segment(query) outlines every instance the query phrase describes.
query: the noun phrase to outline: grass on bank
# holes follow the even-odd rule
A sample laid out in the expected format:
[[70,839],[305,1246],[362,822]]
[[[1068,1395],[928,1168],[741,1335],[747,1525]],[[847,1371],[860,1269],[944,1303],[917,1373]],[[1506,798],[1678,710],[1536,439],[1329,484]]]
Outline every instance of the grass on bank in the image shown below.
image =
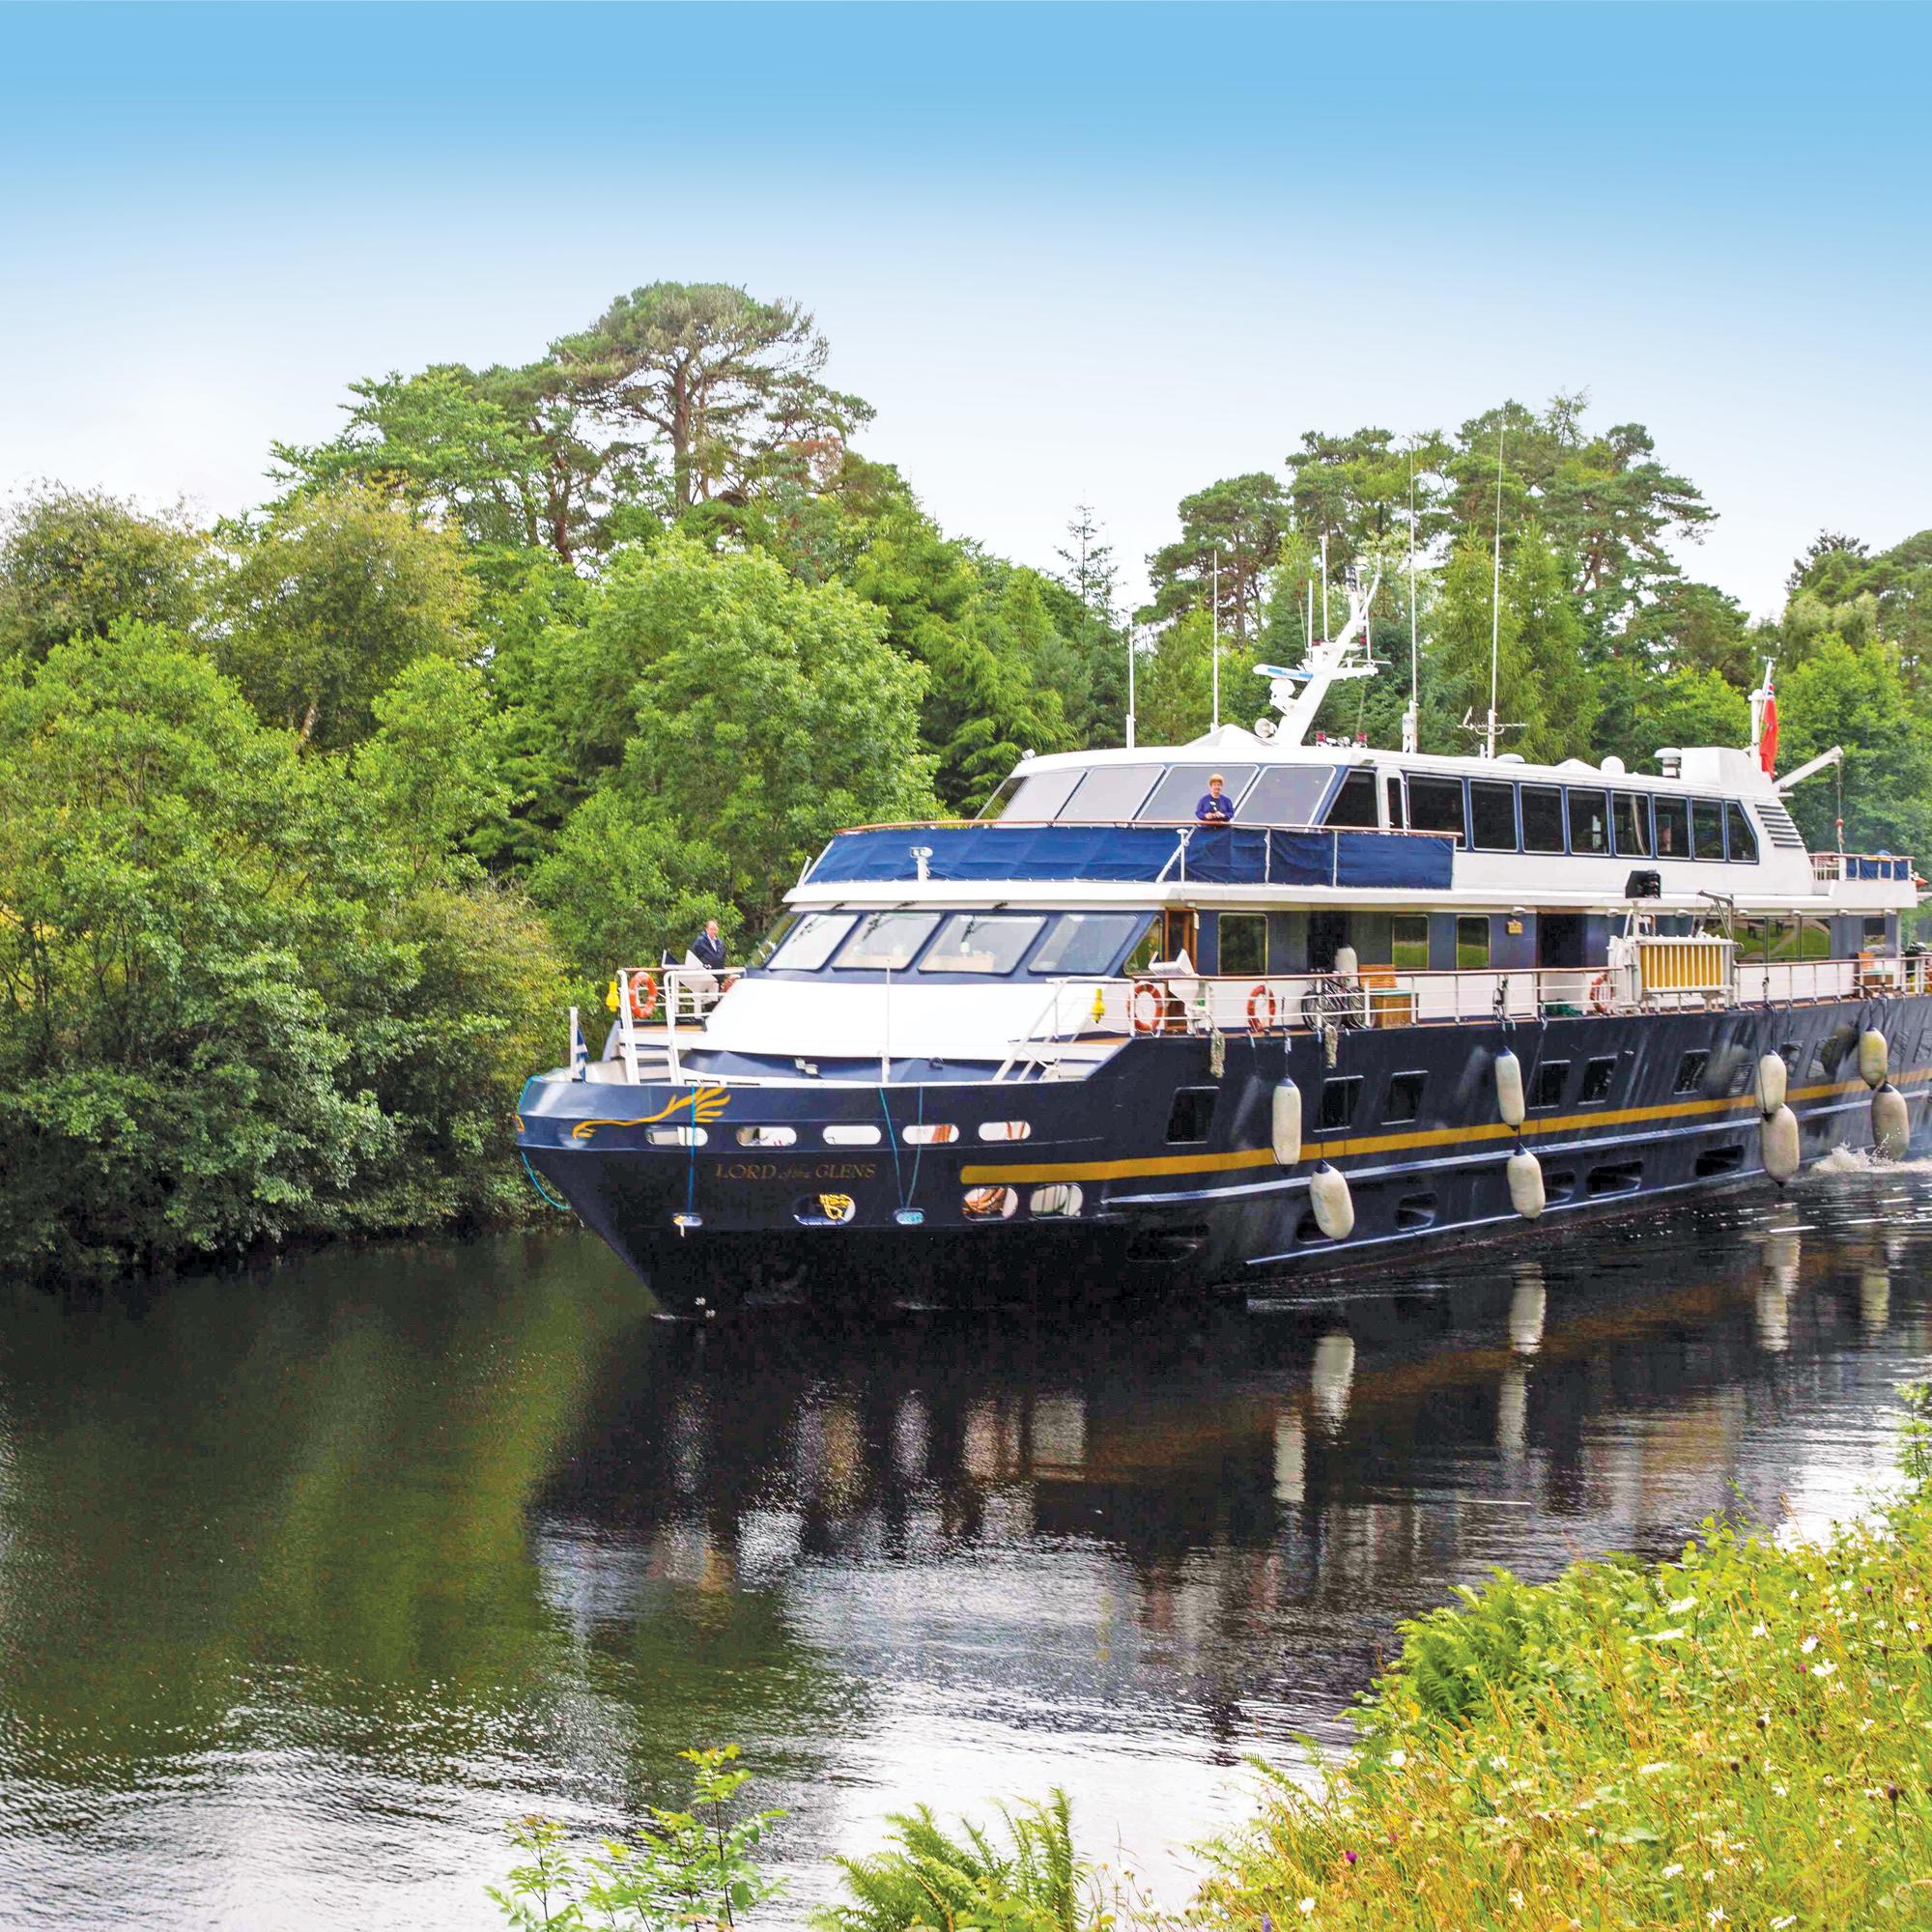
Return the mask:
[[[923,1809],[894,1818],[894,1842],[878,1854],[839,1861],[846,1901],[812,1914],[814,1932],[1104,1932],[1117,1922],[1264,1932],[1475,1932],[1475,1928],[1746,1928],[1765,1932],[1932,1925],[1932,1408],[1923,1390],[1907,1390],[1903,1493],[1877,1516],[1798,1548],[1711,1522],[1675,1563],[1586,1562],[1533,1587],[1505,1575],[1403,1628],[1402,1654],[1358,1704],[1359,1746],[1310,1792],[1277,1772],[1255,1820],[1209,1849],[1213,1871],[1184,1915],[1159,1916],[1123,1882],[1077,1856],[1065,1798],[1002,1814],[1003,1839],[967,1824],[949,1833]],[[778,1812],[727,1825],[724,1803],[744,1779],[734,1750],[697,1753],[691,1813],[657,1812],[640,1840],[572,1870],[556,1825],[533,1820],[513,1836],[539,1854],[497,1898],[521,1932],[578,1926],[732,1925],[776,1889],[756,1878],[749,1854]]]
[[1578,1564],[1548,1584],[1529,1587],[1506,1576],[1405,1627],[1402,1655],[1360,1704],[1361,1745],[1311,1794],[1279,1777],[1252,1826],[1214,1847],[1218,1868],[1188,1917],[1200,1923],[1287,1928],[1747,1927],[1769,1932],[1932,1924],[1932,1458],[1924,1392],[1909,1391],[1902,1496],[1880,1516],[1795,1548],[1711,1523],[1676,1562],[1644,1568],[1621,1559]]

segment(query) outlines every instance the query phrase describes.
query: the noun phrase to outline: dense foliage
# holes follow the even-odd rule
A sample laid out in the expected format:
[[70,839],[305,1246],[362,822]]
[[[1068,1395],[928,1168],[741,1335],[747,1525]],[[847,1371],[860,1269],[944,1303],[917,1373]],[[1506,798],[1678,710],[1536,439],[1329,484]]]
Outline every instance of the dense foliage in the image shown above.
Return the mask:
[[[1787,763],[1842,741],[1845,838],[1856,845],[1932,849],[1932,531],[1881,553],[1828,532],[1794,566],[1782,617],[1759,624],[1675,560],[1715,513],[1636,423],[1592,428],[1581,397],[1492,410],[1449,433],[1306,432],[1280,470],[1212,480],[1179,499],[1177,536],[1149,559],[1151,601],[1131,614],[1094,509],[1075,505],[1052,573],[1014,565],[940,527],[896,469],[847,446],[872,411],[824,381],[830,348],[804,309],[724,285],[640,286],[525,365],[476,370],[451,363],[355,383],[335,438],[273,446],[274,499],[213,528],[60,484],[41,487],[0,523],[0,1262],[65,1268],[215,1253],[333,1230],[419,1226],[501,1211],[510,1195],[505,1139],[517,1074],[559,1058],[563,1005],[597,1001],[610,967],[681,950],[710,915],[741,949],[838,824],[979,809],[1022,753],[1121,743],[1131,662],[1141,742],[1182,742],[1208,725],[1217,626],[1223,716],[1245,723],[1262,709],[1255,662],[1294,662],[1350,570],[1380,574],[1373,635],[1391,675],[1335,689],[1321,724],[1394,743],[1416,633],[1424,747],[1470,749],[1464,715],[1485,709],[1493,617],[1507,745],[1531,756],[1649,756],[1662,744],[1743,741],[1747,692],[1776,658]],[[1826,779],[1793,800],[1813,842],[1833,841],[1841,787]],[[1492,611],[1492,548],[1501,528],[1502,596]]]
[[1378,1928],[1518,1924],[1527,1927],[1835,1926],[1923,1923],[1932,1830],[1925,1739],[1932,1725],[1932,1498],[1921,1425],[1908,1450],[1909,1491],[1886,1515],[1799,1548],[1711,1524],[1676,1562],[1647,1569],[1623,1561],[1579,1564],[1548,1585],[1526,1586],[1506,1576],[1406,1626],[1402,1655],[1361,1706],[1362,1747],[1313,1793],[1283,1779],[1251,1830],[1227,1843],[1194,1919],[1212,1925]]

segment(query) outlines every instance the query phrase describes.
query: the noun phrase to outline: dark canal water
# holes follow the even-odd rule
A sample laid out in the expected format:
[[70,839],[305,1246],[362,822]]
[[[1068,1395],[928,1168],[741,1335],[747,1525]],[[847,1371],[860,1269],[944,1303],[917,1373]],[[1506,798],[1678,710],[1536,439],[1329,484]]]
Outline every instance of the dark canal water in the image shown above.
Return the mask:
[[1107,1327],[910,1313],[863,1332],[781,1314],[701,1335],[668,1325],[596,1243],[579,1235],[312,1257],[264,1276],[193,1280],[100,1306],[14,1293],[0,1301],[0,1923],[86,1928],[488,1927],[505,1819],[540,1807],[604,1829],[674,1791],[675,1751],[692,1742],[740,1740],[791,1818],[780,1841],[797,1911],[823,1890],[822,1854],[875,1843],[882,1812],[923,1799],[948,1808],[1065,1785],[1092,1848],[1125,1846],[1169,1900],[1185,1892],[1188,1842],[1238,1813],[1246,1751],[1293,1759],[1293,1735],[1344,1736],[1341,1714],[1405,1616],[1497,1563],[1541,1576],[1577,1552],[1670,1549],[1706,1513],[1729,1507],[1806,1527],[1852,1509],[1890,1466],[1892,1391],[1932,1354],[1932,1174],[1919,1168],[1814,1177],[1781,1202],[1761,1192],[1547,1236],[1262,1307],[1150,1312]]

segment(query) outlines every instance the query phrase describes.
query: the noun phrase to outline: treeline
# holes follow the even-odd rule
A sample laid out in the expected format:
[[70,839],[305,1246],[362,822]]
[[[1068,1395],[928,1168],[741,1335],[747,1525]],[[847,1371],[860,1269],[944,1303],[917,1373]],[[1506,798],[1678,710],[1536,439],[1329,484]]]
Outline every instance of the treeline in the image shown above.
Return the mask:
[[[252,515],[212,525],[51,483],[14,505],[0,535],[0,1263],[64,1273],[240,1251],[312,1234],[411,1230],[499,1218],[525,1198],[505,1134],[520,1077],[561,1059],[563,1007],[597,1003],[609,968],[681,948],[709,915],[742,947],[839,824],[977,810],[1022,753],[1121,743],[1131,647],[1142,742],[1185,740],[1208,724],[1210,589],[1219,584],[1224,716],[1252,721],[1264,690],[1247,664],[1296,659],[1327,573],[1381,568],[1374,637],[1389,674],[1335,691],[1323,724],[1392,743],[1407,684],[1411,524],[1425,746],[1468,750],[1463,716],[1487,704],[1498,430],[1502,431],[1502,708],[1511,748],[1538,757],[1741,740],[1759,660],[1776,656],[1788,761],[1846,743],[1845,816],[1854,842],[1932,849],[1924,638],[1932,531],[1882,554],[1827,535],[1795,566],[1786,611],[1768,626],[1673,566],[1670,548],[1713,514],[1634,424],[1593,433],[1574,397],[1536,414],[1512,403],[1445,436],[1307,435],[1279,473],[1231,477],[1181,499],[1179,537],[1150,559],[1152,602],[1130,613],[1095,515],[1076,509],[1052,572],[1017,566],[940,528],[897,471],[852,449],[870,408],[824,383],[828,347],[806,312],[723,286],[639,288],[523,368],[438,367],[353,384],[340,433],[323,445],[275,444],[269,499]],[[1813,840],[1830,842],[1831,781],[1798,798]]]

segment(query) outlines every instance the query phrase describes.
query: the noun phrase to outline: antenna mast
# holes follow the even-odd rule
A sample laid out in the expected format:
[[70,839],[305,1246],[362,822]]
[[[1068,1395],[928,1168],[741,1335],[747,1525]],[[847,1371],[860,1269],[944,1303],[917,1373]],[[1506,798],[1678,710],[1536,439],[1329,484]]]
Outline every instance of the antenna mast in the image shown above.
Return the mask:
[[1499,648],[1500,525],[1503,469],[1503,425],[1499,420],[1495,525],[1492,574],[1492,633],[1491,688],[1486,728],[1484,757],[1492,761],[1496,756],[1497,720],[1496,706]]

